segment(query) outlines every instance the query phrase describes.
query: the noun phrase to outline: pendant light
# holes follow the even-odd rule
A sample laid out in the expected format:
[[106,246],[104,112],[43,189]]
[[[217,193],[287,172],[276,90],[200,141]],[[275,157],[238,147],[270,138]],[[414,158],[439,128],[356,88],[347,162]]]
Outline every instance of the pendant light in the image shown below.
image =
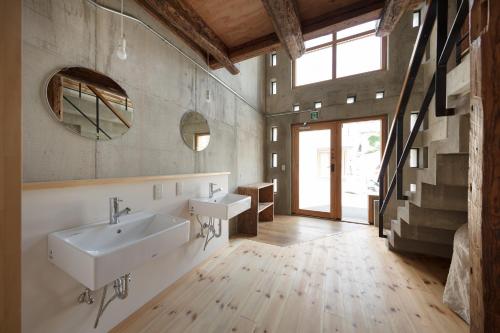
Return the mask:
[[126,45],[126,40],[125,38],[123,25],[124,25],[123,9],[124,7],[124,0],[121,0],[121,15],[120,20],[121,18],[120,27],[120,39],[116,52],[117,57],[121,60],[126,60],[127,58]]

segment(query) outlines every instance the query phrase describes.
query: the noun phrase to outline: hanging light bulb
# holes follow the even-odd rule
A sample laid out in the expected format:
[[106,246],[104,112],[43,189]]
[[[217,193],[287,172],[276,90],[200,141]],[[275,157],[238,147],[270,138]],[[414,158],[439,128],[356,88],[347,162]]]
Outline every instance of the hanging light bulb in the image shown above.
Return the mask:
[[116,50],[116,54],[119,59],[122,60],[126,60],[127,58],[126,45],[126,40],[125,35],[123,29],[123,0],[121,0],[121,20],[120,27],[121,25],[120,33],[120,37],[121,37],[120,41]]
[[127,59],[126,46],[126,40],[124,35],[118,45],[116,52],[117,57],[121,60],[125,60]]

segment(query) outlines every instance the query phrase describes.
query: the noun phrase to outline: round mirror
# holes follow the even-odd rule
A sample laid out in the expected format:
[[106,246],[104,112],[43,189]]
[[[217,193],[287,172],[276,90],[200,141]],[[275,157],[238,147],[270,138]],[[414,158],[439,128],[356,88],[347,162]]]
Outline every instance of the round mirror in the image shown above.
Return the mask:
[[195,151],[201,151],[205,149],[208,145],[210,140],[210,129],[207,121],[203,115],[197,112],[191,111],[185,113],[181,119],[180,128],[181,135],[186,145],[190,148]]
[[52,114],[58,122],[71,131],[83,137],[95,140],[110,140],[121,136],[129,130],[133,121],[134,107],[124,89],[112,79],[102,74],[86,68],[78,67],[68,67],[60,70],[49,78],[46,88],[46,95]]

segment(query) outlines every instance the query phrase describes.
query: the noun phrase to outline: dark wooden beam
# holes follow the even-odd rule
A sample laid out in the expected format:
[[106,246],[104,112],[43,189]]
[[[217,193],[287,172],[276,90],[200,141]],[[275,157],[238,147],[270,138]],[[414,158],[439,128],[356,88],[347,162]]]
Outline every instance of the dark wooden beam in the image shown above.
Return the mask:
[[292,60],[299,58],[305,51],[304,41],[301,29],[301,25],[296,7],[293,0],[261,0],[269,16],[271,17],[274,29],[284,48]]
[[393,30],[405,12],[418,6],[425,1],[422,0],[386,0],[384,7],[381,14],[379,24],[376,31],[376,36],[383,37],[389,35]]
[[181,0],[137,0],[135,1],[143,7],[155,17],[172,30],[189,44],[195,44],[200,49],[208,53],[227,69],[231,74],[238,74],[239,70],[229,58],[226,46],[195,11],[187,4]]
[[470,280],[470,333],[487,333],[500,332],[500,108],[500,58],[497,53],[500,48],[500,0],[469,0],[470,12],[469,24],[470,28],[471,96],[469,155],[469,189],[468,220],[470,244],[471,275]]

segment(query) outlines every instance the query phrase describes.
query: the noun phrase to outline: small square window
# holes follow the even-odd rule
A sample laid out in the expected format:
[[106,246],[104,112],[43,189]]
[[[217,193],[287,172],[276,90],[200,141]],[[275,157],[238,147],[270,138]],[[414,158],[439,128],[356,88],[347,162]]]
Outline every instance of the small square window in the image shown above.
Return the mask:
[[412,168],[418,168],[419,166],[419,149],[417,148],[411,148],[410,151],[410,157],[409,166]]
[[271,95],[276,95],[277,93],[277,84],[276,80],[272,80],[271,83],[271,87],[270,91]]
[[274,168],[276,168],[278,165],[278,154],[276,153],[272,153],[271,163],[271,167]]
[[418,11],[414,11],[412,17],[412,26],[413,28],[421,26],[420,25],[420,10],[416,10]]
[[273,185],[273,189],[274,193],[277,193],[278,191],[278,181],[275,177],[272,181]]
[[[410,115],[410,130],[412,130],[416,123],[418,116],[418,112],[412,112]],[[422,124],[419,129],[419,131],[422,131],[423,129],[423,124]]]
[[352,104],[356,102],[356,96],[354,95],[350,96],[348,96],[346,100],[347,105],[348,104]]
[[416,184],[410,184],[410,192],[416,192]]
[[316,109],[316,110],[321,108],[322,106],[322,102],[320,101],[316,101],[318,102],[314,102],[314,109]]
[[376,93],[375,98],[378,99],[383,99],[385,94],[384,91],[379,91],[377,92]]
[[293,107],[292,111],[293,110],[295,112],[301,111],[300,110],[300,105],[298,104],[294,104]]
[[272,127],[271,130],[271,141],[273,142],[277,142],[278,140],[278,128],[276,127]]
[[275,67],[277,64],[277,56],[276,52],[272,52],[274,53],[271,53],[270,58],[270,65],[271,67]]

